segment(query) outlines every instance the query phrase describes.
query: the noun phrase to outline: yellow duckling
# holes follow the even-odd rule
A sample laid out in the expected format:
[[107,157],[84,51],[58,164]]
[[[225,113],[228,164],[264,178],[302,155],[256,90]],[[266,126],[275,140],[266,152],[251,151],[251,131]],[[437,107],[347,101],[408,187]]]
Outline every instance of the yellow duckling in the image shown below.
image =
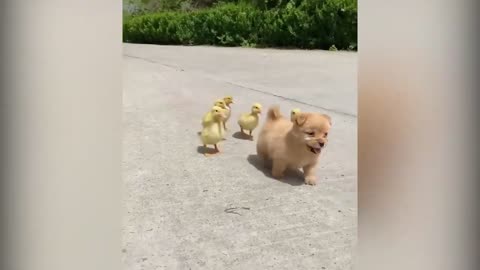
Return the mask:
[[[206,125],[202,130],[200,134],[200,137],[204,147],[206,148],[208,144],[209,145],[214,145],[216,152],[213,154],[216,154],[220,152],[217,145],[223,139],[224,135],[224,130],[222,124],[225,117],[225,111],[222,107],[214,106],[211,110],[211,114],[213,120]],[[207,156],[210,155],[206,153],[203,155]]]
[[292,110],[290,115],[292,123],[294,121],[295,121],[296,114],[297,116],[301,111],[300,109],[296,108]]
[[225,103],[227,108],[226,117],[223,123],[223,126],[225,130],[227,130],[226,123],[229,119],[231,115],[231,104],[233,104],[233,97],[231,96],[227,96],[223,98],[223,99]]
[[[202,127],[205,127],[214,121],[212,115],[212,110],[211,110],[205,114],[202,120]],[[224,110],[228,110],[228,108],[224,100],[223,99],[219,99],[215,101],[214,106],[216,106],[221,108]]]
[[245,113],[241,115],[238,121],[241,131],[244,135],[244,130],[248,130],[249,131],[249,135],[253,138],[252,133],[254,129],[258,126],[259,122],[259,114],[261,114],[261,110],[262,108],[261,104],[257,103],[254,103],[252,107],[250,113]]

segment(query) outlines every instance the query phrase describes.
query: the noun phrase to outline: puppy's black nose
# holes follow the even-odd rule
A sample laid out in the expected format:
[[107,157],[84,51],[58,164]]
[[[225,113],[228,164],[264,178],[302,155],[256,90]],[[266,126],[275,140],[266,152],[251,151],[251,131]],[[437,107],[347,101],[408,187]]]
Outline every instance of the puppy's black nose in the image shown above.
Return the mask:
[[321,142],[319,143],[320,147],[324,147],[325,143]]

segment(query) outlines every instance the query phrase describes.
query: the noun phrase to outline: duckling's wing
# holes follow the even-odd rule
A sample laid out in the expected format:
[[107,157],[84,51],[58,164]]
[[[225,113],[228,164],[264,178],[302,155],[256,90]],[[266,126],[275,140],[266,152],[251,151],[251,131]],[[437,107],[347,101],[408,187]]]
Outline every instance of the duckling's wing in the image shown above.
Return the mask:
[[202,131],[201,137],[204,144],[215,144],[222,140],[223,136],[223,128],[220,124],[216,122],[211,122],[213,123],[208,124]]
[[238,121],[238,124],[243,127],[249,120],[249,118],[250,114],[248,113],[242,113]]
[[204,127],[208,125],[209,123],[213,121],[212,113],[211,112],[207,112],[202,119],[202,126]]
[[211,127],[209,124],[202,129],[201,134],[200,136],[203,143],[204,144],[212,144],[210,143],[211,139]]
[[242,113],[241,118],[244,119],[248,119],[251,114],[252,113]]

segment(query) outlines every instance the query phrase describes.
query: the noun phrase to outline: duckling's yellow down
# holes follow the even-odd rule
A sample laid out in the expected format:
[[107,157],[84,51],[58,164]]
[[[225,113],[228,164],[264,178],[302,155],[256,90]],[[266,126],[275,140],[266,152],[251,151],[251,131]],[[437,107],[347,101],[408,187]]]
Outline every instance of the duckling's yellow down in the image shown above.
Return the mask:
[[224,131],[222,123],[223,118],[225,117],[223,109],[217,106],[214,106],[211,111],[212,117],[212,121],[206,124],[203,128],[200,135],[201,140],[204,145],[215,145],[223,140],[224,135]]
[[300,109],[296,108],[292,110],[290,115],[292,123],[294,121],[295,121],[296,114],[297,116],[301,111]]
[[261,111],[262,107],[259,103],[255,103],[252,107],[251,112],[249,113],[243,113],[240,117],[238,121],[239,126],[244,130],[252,131],[258,126],[259,122],[259,114],[261,114]]
[[231,104],[233,104],[233,97],[231,96],[227,96],[223,98],[223,102],[224,101],[226,105],[225,120],[224,118],[223,123],[224,129],[227,129],[226,124],[226,122],[230,119],[231,113]]
[[[213,118],[212,110],[209,110],[204,116],[202,120],[202,127],[206,127],[207,126],[214,121]],[[219,99],[215,101],[214,106],[219,107],[224,110],[225,110],[224,114],[227,115],[227,111],[229,114],[229,109],[223,99]]]

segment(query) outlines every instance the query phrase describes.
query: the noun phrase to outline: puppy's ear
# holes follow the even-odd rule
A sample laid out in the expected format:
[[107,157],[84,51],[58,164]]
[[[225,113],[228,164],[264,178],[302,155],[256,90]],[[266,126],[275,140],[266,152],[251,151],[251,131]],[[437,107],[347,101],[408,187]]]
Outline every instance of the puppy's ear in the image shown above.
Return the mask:
[[324,117],[328,120],[330,125],[332,125],[332,121],[330,116],[326,114],[323,114]]
[[307,118],[307,114],[303,113],[300,113],[296,114],[295,118],[295,122],[298,126],[302,126],[305,122]]

